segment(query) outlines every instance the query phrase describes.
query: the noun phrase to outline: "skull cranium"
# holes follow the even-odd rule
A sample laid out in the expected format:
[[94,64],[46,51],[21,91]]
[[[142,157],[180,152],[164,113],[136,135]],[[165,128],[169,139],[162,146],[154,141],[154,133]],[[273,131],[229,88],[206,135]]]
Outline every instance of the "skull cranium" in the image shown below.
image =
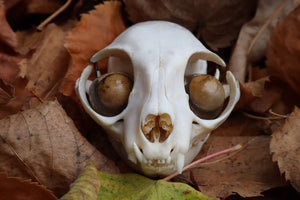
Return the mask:
[[[196,115],[190,105],[190,98],[185,86],[187,82],[187,77],[207,74],[207,61],[212,61],[222,66],[226,65],[222,59],[207,49],[188,30],[174,23],[161,21],[151,21],[136,24],[129,28],[116,38],[111,44],[94,55],[90,61],[94,63],[109,56],[108,72],[113,73],[117,72],[127,74],[134,82],[128,98],[128,103],[119,113],[109,116],[97,113],[92,107],[88,99],[88,78],[92,70],[92,66],[86,67],[76,85],[78,95],[86,112],[100,125],[107,131],[111,142],[116,150],[128,163],[149,176],[166,175],[176,171],[181,172],[183,167],[194,159],[209,136],[210,132],[226,120],[240,96],[239,85],[231,73],[227,72],[226,77],[228,85],[225,96],[229,97],[228,103],[217,116],[212,119],[203,119]],[[218,80],[218,70],[215,75]]]

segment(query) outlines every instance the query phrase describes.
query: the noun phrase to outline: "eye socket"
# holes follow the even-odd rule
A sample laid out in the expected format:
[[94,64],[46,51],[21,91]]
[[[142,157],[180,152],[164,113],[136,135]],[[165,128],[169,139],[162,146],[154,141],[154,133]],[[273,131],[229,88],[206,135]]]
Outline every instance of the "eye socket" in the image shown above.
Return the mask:
[[214,76],[208,75],[198,75],[191,78],[187,85],[187,92],[189,95],[190,108],[198,117],[206,119],[212,119],[218,116],[223,107],[225,99],[225,92],[223,87],[219,80],[217,80]]
[[112,73],[106,74],[100,77],[95,79],[92,83],[89,89],[89,97],[90,103],[93,109],[98,113],[105,116],[114,116],[122,112],[126,107],[128,103],[128,98],[133,86],[133,82],[131,78],[127,74],[119,72]]

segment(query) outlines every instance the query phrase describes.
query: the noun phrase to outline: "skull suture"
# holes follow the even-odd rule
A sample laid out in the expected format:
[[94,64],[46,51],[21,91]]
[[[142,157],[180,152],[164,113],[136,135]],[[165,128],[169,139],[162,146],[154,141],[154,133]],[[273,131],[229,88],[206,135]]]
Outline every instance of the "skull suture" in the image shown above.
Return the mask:
[[[90,61],[94,63],[109,56],[108,72],[113,74],[117,72],[131,79],[133,84],[128,94],[128,99],[120,111],[114,111],[113,114],[98,113],[92,108],[88,97],[90,82],[87,80],[92,70],[92,66],[87,66],[82,73],[76,84],[77,93],[86,112],[100,125],[107,131],[111,142],[116,150],[128,163],[149,176],[161,176],[169,174],[175,171],[181,172],[184,166],[192,161],[199,151],[211,132],[226,120],[240,96],[239,85],[229,70],[226,75],[227,85],[214,84],[223,95],[207,99],[207,104],[216,100],[221,108],[216,112],[214,105],[205,107],[206,103],[203,104],[201,95],[195,96],[196,101],[193,105],[187,89],[191,83],[190,79],[196,76],[207,76],[207,61],[212,61],[222,66],[226,65],[222,59],[207,49],[186,29],[176,24],[162,21],[151,21],[136,24],[129,28],[116,38],[111,44],[94,55]],[[217,70],[214,77],[209,79],[219,79],[219,71]],[[202,117],[201,112],[208,114],[209,118]],[[228,103],[223,105],[224,100],[229,97]],[[209,115],[210,111],[216,114]],[[209,87],[205,85],[201,88]]]

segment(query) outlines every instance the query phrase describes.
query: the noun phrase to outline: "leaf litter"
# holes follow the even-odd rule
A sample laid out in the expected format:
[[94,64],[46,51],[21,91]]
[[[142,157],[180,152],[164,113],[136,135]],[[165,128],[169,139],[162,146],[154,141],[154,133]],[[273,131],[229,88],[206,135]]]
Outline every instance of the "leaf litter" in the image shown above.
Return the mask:
[[[16,13],[16,8],[21,8],[21,1],[0,1],[0,23],[2,30],[0,37],[0,116],[1,122],[0,169],[11,176],[19,177],[24,180],[30,178],[44,185],[59,197],[67,191],[69,184],[75,180],[87,159],[91,158],[100,170],[112,173],[127,172],[125,164],[117,161],[116,154],[111,153],[111,147],[102,140],[91,141],[100,151],[96,149],[80,134],[71,121],[75,122],[82,133],[91,140],[96,139],[93,135],[105,134],[94,125],[86,129],[77,122],[90,124],[91,120],[78,105],[69,104],[70,100],[76,102],[73,87],[82,70],[89,62],[90,56],[108,44],[131,23],[152,19],[165,19],[185,25],[213,50],[220,51],[224,59],[242,63],[235,69],[246,71],[242,76],[235,74],[241,82],[242,95],[239,105],[235,108],[236,112],[249,112],[250,116],[258,116],[253,120],[235,112],[223,125],[213,132],[197,158],[228,148],[241,142],[247,144],[240,152],[210,161],[173,179],[190,184],[209,196],[230,199],[234,193],[244,197],[262,196],[267,191],[288,191],[285,186],[291,184],[297,191],[299,183],[297,169],[292,166],[300,160],[284,146],[293,138],[298,136],[294,134],[297,110],[287,119],[283,118],[279,119],[271,118],[280,114],[287,116],[295,105],[299,105],[299,93],[297,89],[298,30],[288,32],[290,27],[297,27],[297,8],[284,20],[276,21],[280,18],[284,19],[300,2],[286,0],[273,2],[271,7],[267,2],[259,1],[257,10],[255,1],[225,3],[216,0],[209,3],[198,0],[195,5],[179,3],[181,1],[163,2],[149,2],[124,0],[124,7],[121,2],[107,1],[96,6],[94,10],[82,15],[80,20],[69,17],[78,15],[77,11],[84,10],[88,3],[84,1],[71,5],[73,12],[68,9],[52,20],[54,22],[44,26],[41,32],[36,32],[34,25],[20,26],[26,17],[40,13],[54,12],[60,5],[55,1],[47,1],[49,5],[48,10],[40,6],[39,1],[26,1],[26,8],[32,8],[29,14],[24,11]],[[236,46],[232,56],[224,54],[222,48],[232,48],[237,39]],[[68,118],[65,112],[57,102],[52,102],[55,98],[59,99],[73,119]],[[291,130],[291,136],[284,136],[280,130]],[[11,27],[27,27],[26,30],[13,31]],[[106,60],[100,63],[101,69],[106,69]],[[17,24],[8,24],[6,16],[10,17],[9,21]],[[257,11],[255,17],[249,22],[255,10]],[[36,97],[46,101],[42,105]],[[123,15],[124,8],[129,16]],[[16,19],[10,19],[13,12]],[[297,150],[297,144],[290,147]],[[148,4],[156,5],[155,9],[148,5]],[[267,56],[266,69],[264,61]],[[27,111],[12,115],[23,110]],[[205,11],[195,12],[200,9]],[[164,12],[159,12],[161,8]]]

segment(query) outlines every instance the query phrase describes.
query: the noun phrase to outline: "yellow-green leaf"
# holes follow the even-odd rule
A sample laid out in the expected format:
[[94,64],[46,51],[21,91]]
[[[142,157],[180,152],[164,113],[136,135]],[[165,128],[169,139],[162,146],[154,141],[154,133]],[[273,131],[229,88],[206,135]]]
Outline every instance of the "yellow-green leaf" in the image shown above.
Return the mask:
[[97,176],[97,170],[95,166],[92,161],[88,161],[84,169],[77,179],[76,180],[71,186],[71,188],[69,192],[63,196],[60,200],[96,200],[97,198],[97,194],[98,194],[101,183],[100,179]]
[[211,198],[204,195],[198,191],[187,185],[182,183],[177,183],[160,180],[152,180],[143,176],[136,174],[110,174],[98,172],[98,176],[101,180],[101,186],[100,190],[98,194],[98,200],[108,200],[112,199],[116,200],[120,199],[125,200],[145,200],[174,199],[178,200],[182,199],[189,200],[187,199],[212,200],[218,200],[215,198]]

